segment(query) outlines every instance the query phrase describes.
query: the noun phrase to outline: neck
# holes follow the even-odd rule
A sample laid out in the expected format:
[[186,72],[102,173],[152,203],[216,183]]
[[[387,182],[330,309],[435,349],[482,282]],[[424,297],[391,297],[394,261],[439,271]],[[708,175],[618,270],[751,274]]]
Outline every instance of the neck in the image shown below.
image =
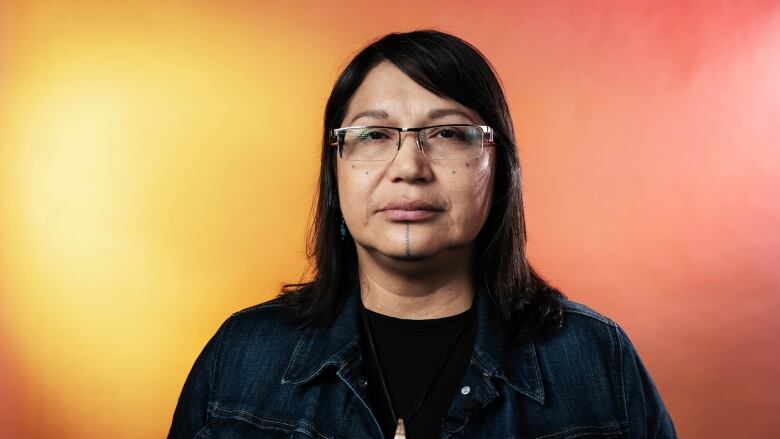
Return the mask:
[[450,250],[439,254],[431,258],[411,260],[400,260],[369,251],[358,246],[357,251],[358,258],[361,299],[365,308],[378,313],[394,317],[408,319],[429,319],[446,317],[462,313],[471,307],[475,292],[471,261],[472,247]]

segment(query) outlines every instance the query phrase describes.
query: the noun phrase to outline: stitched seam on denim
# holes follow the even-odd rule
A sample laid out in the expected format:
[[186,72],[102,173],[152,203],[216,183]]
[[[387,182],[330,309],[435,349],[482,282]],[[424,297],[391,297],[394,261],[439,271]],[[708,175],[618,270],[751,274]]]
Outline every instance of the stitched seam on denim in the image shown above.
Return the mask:
[[298,422],[306,427],[306,430],[296,427],[295,431],[297,431],[311,436],[312,434],[319,438],[324,439],[331,439],[331,436],[326,436],[320,433],[314,428],[316,426],[306,421],[302,420]]
[[[214,359],[209,378],[209,385],[208,404],[210,405],[214,398],[218,370],[221,370],[221,360],[223,341],[225,338],[225,334],[232,325],[233,322],[231,317],[228,317],[226,321],[220,327],[217,335]],[[207,410],[206,423],[198,433],[198,434],[208,425],[210,416]]]
[[255,422],[242,416],[232,416],[227,413],[220,418],[222,419],[232,419],[241,421],[256,427],[262,430],[270,430],[277,431],[285,433],[291,433],[295,429],[287,429],[283,427],[278,427],[274,425],[262,425],[262,422],[269,423],[276,423],[291,427],[292,428],[295,427],[290,424],[283,423],[275,421],[265,420],[260,418],[256,418],[261,421],[261,425]]
[[541,376],[540,366],[538,360],[535,346],[532,340],[528,341],[530,347],[532,358],[533,363],[535,367],[536,376],[537,382],[537,388],[541,390],[537,393],[537,397],[544,403],[545,398],[542,379]]
[[346,380],[341,372],[346,366],[346,363],[344,363],[337,373],[337,375],[342,382],[346,384],[348,388],[352,391],[353,396],[357,398],[369,412],[374,420],[375,424],[380,430],[382,429],[380,424],[373,412],[366,401],[362,398],[354,387]]
[[[489,379],[490,376],[497,376],[499,375],[494,375],[490,373],[476,360],[472,358],[472,363],[476,365],[480,369],[483,371],[482,375],[485,382],[490,392],[489,395],[493,397],[498,396],[498,393],[492,383]],[[481,405],[485,403],[485,401],[480,401]],[[503,376],[502,378],[506,380]]]
[[[332,365],[335,366],[344,367],[350,362],[348,361],[357,356],[360,353],[357,349],[353,354],[353,355],[345,359],[338,357],[329,360],[321,364],[315,371],[308,375],[303,378],[298,379],[294,380],[286,380],[286,382],[297,383],[295,384],[305,382],[310,380],[317,375],[323,370],[327,367]],[[285,377],[287,374],[285,371]]]
[[[500,394],[495,389],[489,379],[491,375],[475,361],[475,364],[479,367],[484,371],[482,377],[489,391],[487,398],[483,400],[478,400],[481,407],[483,408],[491,401],[496,398]],[[464,430],[470,419],[468,416],[464,421],[464,423],[454,430],[448,430],[448,437],[449,437]]]
[[305,382],[310,380],[317,375],[324,369],[329,366],[333,365],[341,367],[347,364],[337,359],[334,360],[330,360],[322,364],[319,368],[309,375],[301,379],[292,381],[286,381],[289,382],[296,383],[300,383]]
[[621,342],[620,329],[616,324],[614,331],[614,335],[617,339],[618,361],[620,382],[622,403],[624,418],[629,425],[630,430],[630,419],[628,415],[624,373],[625,371],[625,366],[623,360],[623,343]]
[[[496,376],[500,377],[505,380],[508,380],[500,374],[492,374],[485,369],[478,361],[472,358],[472,363],[476,365],[480,369],[484,372],[482,375],[485,382],[487,386],[490,391],[490,395],[496,397],[498,393],[492,383],[487,379],[491,376]],[[484,401],[480,401],[481,403]]]
[[[307,336],[310,331],[310,328],[306,328],[304,332],[296,345],[289,363],[283,375],[283,381],[287,382],[286,378],[293,369],[297,360],[298,351],[306,339]],[[300,382],[300,380],[295,380],[295,382]]]
[[476,359],[472,357],[471,362],[471,364],[473,364],[477,366],[483,373],[483,375],[490,375],[490,372],[486,371],[488,370],[482,366]]
[[[527,393],[522,389],[511,382],[510,378],[499,372],[491,373],[486,370],[476,359],[472,358],[472,362],[483,371],[483,375],[486,374],[502,379],[510,388],[522,394],[526,395],[539,402],[544,403],[544,394],[543,387],[541,393],[537,392],[531,395]],[[534,364],[536,367],[536,376],[539,384],[542,384],[540,369],[536,354],[535,346],[531,342],[531,348]]]
[[[260,428],[270,428],[287,432],[297,429],[295,425],[280,421],[268,419],[264,419],[256,416],[251,413],[241,409],[223,409],[215,405],[213,409],[216,415],[225,418],[241,420]],[[283,429],[272,424],[278,424],[282,426],[289,427],[287,430]],[[272,425],[262,425],[263,423]],[[217,414],[221,412],[221,416]]]
[[282,303],[261,303],[263,304],[258,304],[233,312],[232,316],[240,315],[250,311],[260,310],[262,309],[282,306]]
[[600,315],[578,309],[568,308],[570,309],[564,309],[564,312],[582,315],[602,322],[610,326],[616,326],[616,323],[611,319],[605,316]]
[[193,439],[198,439],[200,436],[201,438],[201,433],[203,433],[209,425],[209,422],[207,422],[202,428],[197,431],[193,437]]
[[657,436],[660,429],[661,424],[662,410],[657,411],[659,412],[657,418],[656,428],[654,433],[652,439],[655,439]]
[[[579,430],[590,429],[596,429],[598,433],[603,434],[607,434],[611,435],[615,434],[619,434],[623,432],[621,428],[626,422],[622,422],[620,423],[614,424],[606,426],[583,426],[571,428],[563,431],[557,432],[542,436],[539,436],[533,439],[547,439],[554,438],[558,436]],[[567,438],[572,438],[584,435],[593,433],[593,431],[583,431],[575,434],[575,436],[567,436]],[[602,430],[612,429],[617,428],[621,430],[611,432],[603,432]]]

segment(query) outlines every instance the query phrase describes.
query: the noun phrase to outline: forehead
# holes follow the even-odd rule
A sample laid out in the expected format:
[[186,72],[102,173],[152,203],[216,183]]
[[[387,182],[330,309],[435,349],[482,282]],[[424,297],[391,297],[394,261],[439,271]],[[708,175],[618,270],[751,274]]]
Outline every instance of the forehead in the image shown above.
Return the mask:
[[[473,110],[451,99],[438,96],[414,81],[391,62],[384,60],[370,70],[361,84],[350,99],[345,114],[344,123],[349,123],[357,114],[369,112],[383,112],[387,114],[389,119],[411,117],[417,120],[425,119],[432,110],[453,109],[459,110],[466,116],[461,116],[454,114],[446,117],[469,118],[473,124],[480,120],[478,114]],[[370,117],[375,120],[379,117]]]

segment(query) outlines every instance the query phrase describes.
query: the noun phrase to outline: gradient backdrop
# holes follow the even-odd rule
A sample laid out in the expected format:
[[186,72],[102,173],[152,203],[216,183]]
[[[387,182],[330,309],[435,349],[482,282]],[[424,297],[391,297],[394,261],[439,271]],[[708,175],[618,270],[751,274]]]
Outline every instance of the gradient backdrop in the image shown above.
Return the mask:
[[779,310],[780,207],[780,3],[771,1],[461,1],[374,3],[352,0],[321,3],[282,3],[22,1],[0,3],[0,438],[163,438],[185,376],[205,342],[231,312],[273,297],[282,282],[299,280],[305,267],[303,243],[315,186],[322,112],[332,83],[348,59],[369,40],[387,32],[432,27],[457,34],[480,48],[499,71],[513,112],[525,176],[530,259],[548,279],[574,298],[621,322],[638,347],[684,438],[770,438],[780,430]]

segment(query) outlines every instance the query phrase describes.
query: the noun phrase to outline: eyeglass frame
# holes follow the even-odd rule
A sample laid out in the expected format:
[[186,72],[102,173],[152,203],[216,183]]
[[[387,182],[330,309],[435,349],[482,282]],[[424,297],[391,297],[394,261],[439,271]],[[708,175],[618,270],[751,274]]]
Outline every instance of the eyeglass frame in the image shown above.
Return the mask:
[[[494,136],[494,132],[493,128],[487,125],[463,124],[443,124],[423,127],[398,127],[374,125],[364,126],[354,126],[342,127],[329,130],[330,138],[330,147],[337,148],[339,158],[343,160],[343,148],[339,148],[339,133],[344,130],[358,128],[382,128],[395,130],[399,132],[396,153],[392,158],[385,160],[370,160],[377,162],[385,162],[393,160],[397,155],[400,150],[402,137],[400,133],[407,132],[416,132],[415,143],[418,149],[425,155],[425,151],[422,145],[420,137],[420,132],[426,129],[451,126],[456,127],[479,127],[482,131],[482,146],[479,155],[471,158],[481,157],[483,151],[486,144],[489,146],[495,146]],[[457,159],[432,159],[426,155],[429,160],[459,160]],[[362,160],[353,160],[357,162]],[[488,139],[484,138],[488,135]]]

